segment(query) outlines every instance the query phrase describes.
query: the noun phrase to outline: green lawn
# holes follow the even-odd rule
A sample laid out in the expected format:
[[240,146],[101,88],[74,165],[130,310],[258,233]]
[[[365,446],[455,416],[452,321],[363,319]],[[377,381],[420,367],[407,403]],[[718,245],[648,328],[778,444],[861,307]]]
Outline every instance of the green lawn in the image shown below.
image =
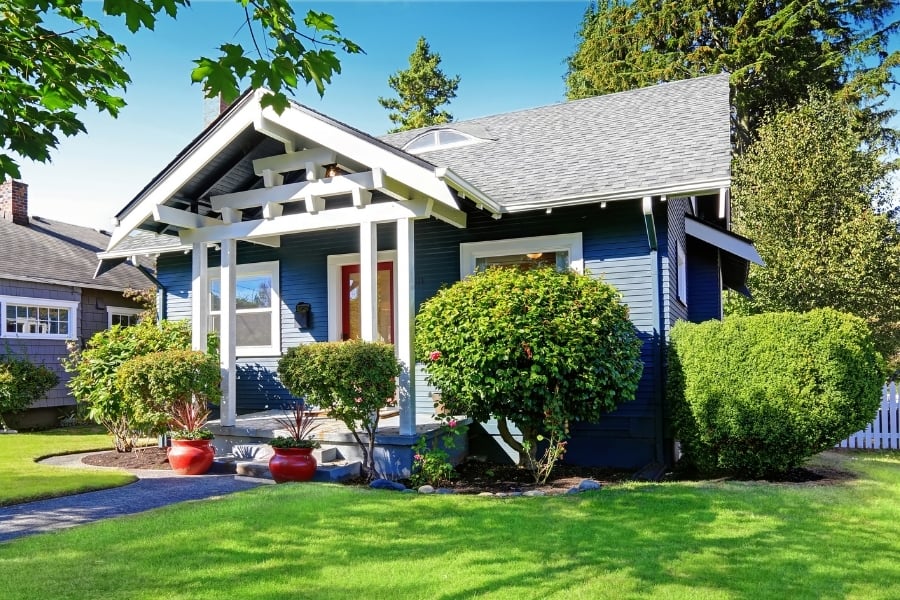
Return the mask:
[[828,487],[719,482],[627,485],[573,497],[492,499],[467,496],[418,496],[317,484],[269,486],[215,500],[192,503],[0,545],[0,598],[156,599],[401,598],[779,598],[900,598],[900,455],[857,455],[828,456],[861,474],[859,479]]
[[[97,427],[71,427],[43,432],[0,435],[0,506],[42,498],[52,497],[122,485],[134,481],[135,477],[125,472],[88,470],[54,467],[37,464],[35,460],[52,455],[111,448],[113,443],[107,434]],[[4,596],[0,586],[0,597]]]

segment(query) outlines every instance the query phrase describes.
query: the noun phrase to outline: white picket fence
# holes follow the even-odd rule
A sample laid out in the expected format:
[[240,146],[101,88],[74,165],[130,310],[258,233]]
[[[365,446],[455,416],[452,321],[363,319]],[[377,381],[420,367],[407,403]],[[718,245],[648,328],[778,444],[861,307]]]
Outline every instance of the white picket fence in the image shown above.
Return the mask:
[[900,399],[896,383],[892,382],[884,387],[881,406],[872,423],[862,430],[839,443],[836,447],[843,448],[866,449],[900,449]]

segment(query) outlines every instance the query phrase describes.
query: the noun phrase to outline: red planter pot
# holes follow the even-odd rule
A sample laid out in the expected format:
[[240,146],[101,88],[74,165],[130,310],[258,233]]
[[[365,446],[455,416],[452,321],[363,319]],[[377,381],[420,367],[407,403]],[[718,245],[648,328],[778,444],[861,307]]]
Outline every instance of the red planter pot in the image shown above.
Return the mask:
[[278,483],[293,481],[310,481],[316,473],[317,463],[316,459],[312,454],[312,448],[273,448],[274,453],[269,462],[269,469],[274,479]]
[[169,463],[175,473],[182,475],[198,475],[206,473],[212,465],[214,457],[214,450],[209,440],[172,440],[172,445],[167,451]]

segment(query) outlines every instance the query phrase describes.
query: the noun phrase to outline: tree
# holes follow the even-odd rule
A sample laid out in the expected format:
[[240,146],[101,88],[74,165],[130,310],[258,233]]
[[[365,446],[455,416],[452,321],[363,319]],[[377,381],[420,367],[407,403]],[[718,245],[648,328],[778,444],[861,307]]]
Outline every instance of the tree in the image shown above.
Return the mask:
[[429,45],[424,37],[420,37],[415,49],[409,58],[409,69],[398,71],[388,79],[389,86],[397,93],[398,98],[389,98],[379,97],[378,102],[385,108],[392,111],[389,115],[391,122],[399,125],[390,132],[401,131],[452,122],[453,117],[448,111],[439,109],[456,97],[456,93],[460,80],[460,76],[448,77],[439,68],[441,58],[439,54],[431,52]]
[[[448,414],[464,414],[480,422],[496,417],[504,441],[519,452],[521,464],[536,468],[535,451],[542,436],[550,439],[549,452],[557,451],[568,436],[569,424],[576,421],[594,422],[620,404],[634,398],[642,370],[640,355],[641,343],[616,290],[601,280],[572,272],[559,273],[553,267],[527,270],[494,267],[470,276],[441,291],[422,305],[416,319],[416,360],[425,363],[429,380],[441,390],[441,400]],[[508,420],[522,432],[525,444],[518,443],[509,433]]]
[[[123,63],[128,48],[104,30],[101,22],[84,14],[83,0],[52,2],[48,0],[0,0],[0,178],[20,176],[16,156],[46,162],[61,136],[73,136],[86,130],[77,112],[90,106],[115,117],[126,104],[120,95],[131,81]],[[336,47],[348,53],[362,52],[359,46],[341,35],[331,15],[310,10],[301,22],[309,33],[300,31],[288,0],[235,0],[240,4],[253,40],[251,49],[231,42],[220,45],[218,58],[199,57],[190,78],[201,85],[207,97],[221,96],[226,103],[236,98],[247,79],[253,88],[267,87],[272,91],[261,100],[281,113],[288,104],[287,93],[295,92],[300,81],[314,84],[320,96],[334,73],[341,73]],[[163,14],[173,18],[189,4],[189,0],[105,0],[102,9],[105,16],[122,18],[132,34],[143,28],[151,30]],[[253,28],[255,24],[266,36],[262,51]]]
[[888,0],[837,0],[830,2],[788,2],[769,0],[763,2],[688,0],[661,3],[653,0],[603,0],[587,9],[577,35],[578,47],[568,59],[567,97],[577,99],[720,72],[730,72],[734,107],[733,121],[738,150],[743,150],[768,110],[796,105],[814,87],[832,92],[862,108],[875,124],[881,124],[893,113],[881,107],[900,61],[900,51],[888,52],[887,44],[900,22],[884,23],[897,4]]
[[766,266],[752,266],[747,281],[753,300],[738,305],[739,311],[754,313],[789,310],[801,312],[828,306],[864,318],[873,330],[878,348],[884,356],[896,358],[900,345],[900,303],[895,302],[900,283],[900,235],[897,222],[889,212],[890,188],[887,177],[893,165],[885,162],[885,147],[863,143],[851,108],[826,94],[816,94],[797,107],[770,117],[759,130],[759,140],[734,162],[734,230],[752,238]]

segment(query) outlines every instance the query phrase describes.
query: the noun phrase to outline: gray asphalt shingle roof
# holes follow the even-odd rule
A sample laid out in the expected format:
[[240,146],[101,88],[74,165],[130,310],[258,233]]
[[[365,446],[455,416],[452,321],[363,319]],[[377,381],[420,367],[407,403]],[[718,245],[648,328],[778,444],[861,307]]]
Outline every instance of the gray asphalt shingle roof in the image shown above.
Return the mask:
[[0,235],[5,251],[0,254],[0,278],[7,279],[48,283],[109,290],[123,290],[127,287],[146,288],[150,282],[139,270],[129,264],[120,264],[94,280],[93,276],[98,264],[97,253],[105,249],[109,240],[109,234],[88,228],[32,216],[27,227],[0,219]]
[[437,166],[448,167],[497,202],[507,208],[583,195],[658,189],[710,180],[727,179],[730,175],[730,111],[728,75],[715,75],[536,108],[381,136],[382,140],[399,148],[429,129],[452,128],[487,140],[480,143],[419,153],[419,157]]

